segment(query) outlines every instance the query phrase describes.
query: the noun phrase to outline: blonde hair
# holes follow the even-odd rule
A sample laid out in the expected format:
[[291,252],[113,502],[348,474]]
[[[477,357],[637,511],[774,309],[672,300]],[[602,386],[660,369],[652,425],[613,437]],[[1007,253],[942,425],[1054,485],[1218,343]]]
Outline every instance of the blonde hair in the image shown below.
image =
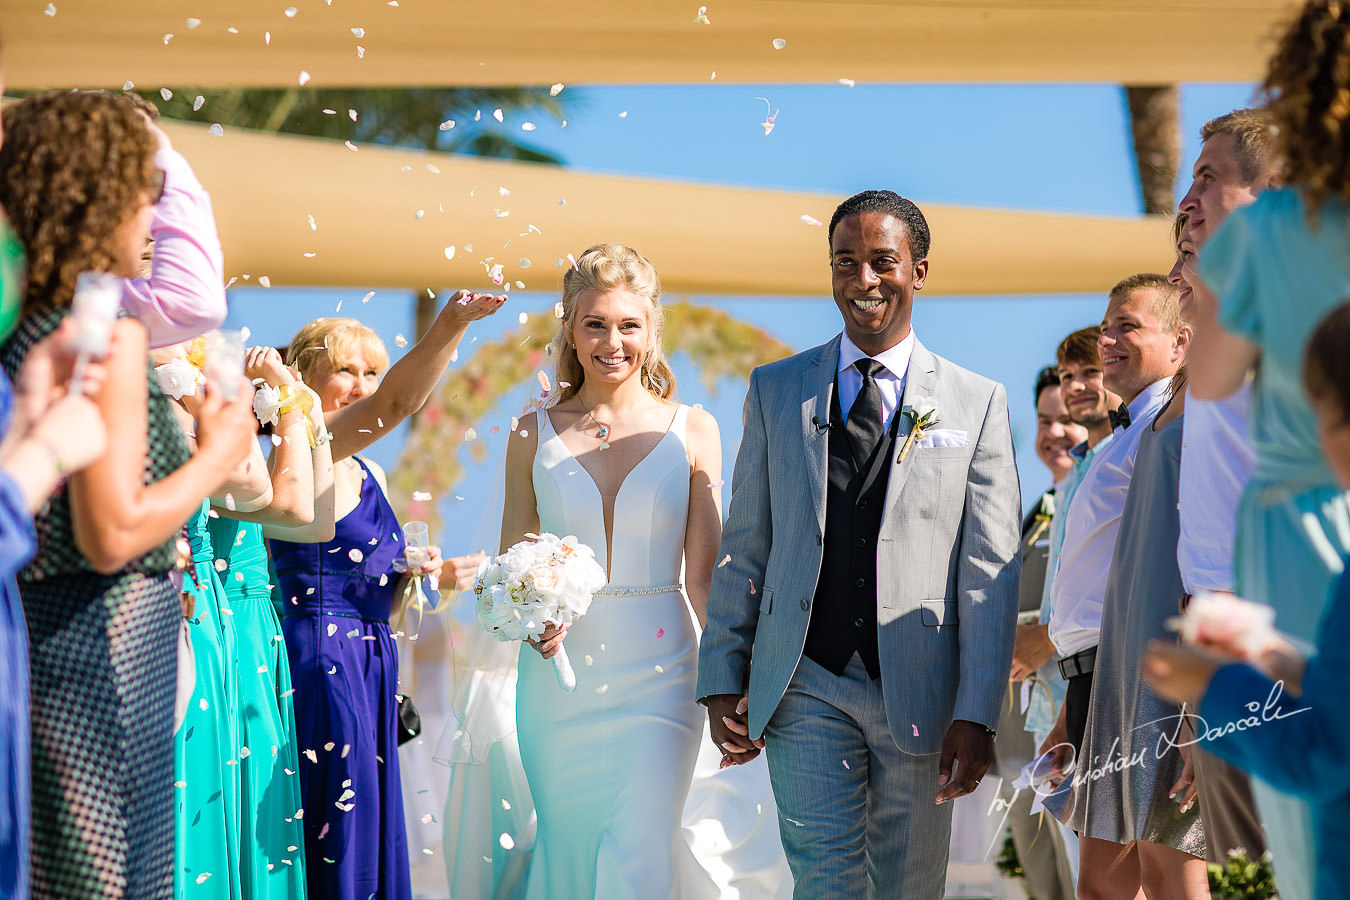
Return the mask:
[[660,302],[661,288],[658,274],[652,263],[632,248],[620,243],[601,243],[588,248],[564,276],[562,298],[563,316],[549,348],[557,361],[555,370],[557,383],[568,385],[557,392],[555,403],[560,403],[575,395],[584,381],[585,375],[572,340],[578,298],[583,292],[626,289],[647,300],[649,326],[654,338],[643,359],[640,375],[643,386],[655,397],[669,400],[675,393],[676,379],[663,354],[664,312]]
[[382,371],[388,366],[388,354],[384,344],[375,331],[353,318],[322,317],[312,321],[299,330],[285,352],[286,363],[297,369],[303,381],[310,383],[316,377],[320,362],[326,362],[331,373],[342,369],[355,353],[364,351],[376,368]]

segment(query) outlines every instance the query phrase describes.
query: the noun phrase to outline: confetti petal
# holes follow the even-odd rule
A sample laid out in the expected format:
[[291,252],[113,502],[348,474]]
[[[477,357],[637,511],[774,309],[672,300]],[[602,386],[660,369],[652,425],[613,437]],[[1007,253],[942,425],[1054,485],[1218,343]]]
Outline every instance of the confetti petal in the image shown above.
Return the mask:
[[565,86],[563,83],[555,83],[551,85],[549,90],[550,96],[556,96],[564,90]]
[[199,111],[205,103],[205,98],[201,95],[197,95],[193,102],[193,111]]
[[781,38],[776,38],[772,40],[772,45],[775,50],[780,50],[784,49],[786,45],[786,41]]
[[395,335],[395,345],[400,348],[403,348],[407,346],[408,342],[406,338],[403,334],[399,333]]
[[219,137],[223,136],[223,125],[217,123],[210,126],[208,130],[208,134],[213,137]]
[[511,835],[503,832],[499,837],[498,842],[503,849],[510,850],[515,847],[515,842]]
[[819,227],[823,225],[821,221],[807,214],[803,214],[800,218],[800,221],[807,225]]

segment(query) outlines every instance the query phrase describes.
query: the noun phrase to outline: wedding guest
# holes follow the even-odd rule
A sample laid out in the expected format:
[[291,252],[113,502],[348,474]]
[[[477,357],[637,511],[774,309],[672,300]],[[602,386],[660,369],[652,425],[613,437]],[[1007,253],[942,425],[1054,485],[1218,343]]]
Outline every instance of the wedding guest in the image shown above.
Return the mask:
[[[167,896],[173,889],[173,794],[164,784],[173,767],[173,708],[180,604],[172,578],[174,535],[204,498],[222,482],[251,441],[247,398],[229,404],[210,394],[200,415],[197,455],[189,459],[165,398],[150,381],[145,327],[132,318],[115,324],[105,381],[94,398],[108,434],[108,452],[71,479],[36,515],[37,556],[18,574],[32,651],[33,896],[42,898]],[[8,211],[30,261],[21,321],[0,350],[0,362],[11,377],[68,315],[78,272],[93,269],[130,277],[137,273],[159,189],[154,140],[139,112],[109,94],[56,91],[28,98],[3,110],[6,140],[0,150],[0,202]],[[69,440],[51,449],[57,462],[73,449]]]
[[[69,393],[65,380],[57,380],[61,348],[68,339],[68,328],[45,340],[32,354],[19,375],[17,388],[0,372],[0,533],[0,857],[0,898],[26,898],[29,894],[28,857],[30,818],[29,662],[27,628],[14,576],[36,550],[32,517],[67,474],[103,455],[107,437],[95,404],[81,393]],[[20,308],[23,280],[21,249],[0,208],[0,341],[14,325]],[[85,384],[101,384],[103,365],[96,363],[85,370]],[[67,446],[66,435],[81,434],[76,446]]]
[[[1213,752],[1278,789],[1305,798],[1313,810],[1317,897],[1321,900],[1350,898],[1350,888],[1343,876],[1345,847],[1350,846],[1350,788],[1345,761],[1350,755],[1350,722],[1343,713],[1345,685],[1350,677],[1350,580],[1344,573],[1336,579],[1314,653],[1307,659],[1291,644],[1272,634],[1255,653],[1240,646],[1249,635],[1238,630],[1229,641],[1194,647],[1155,642],[1145,660],[1146,676],[1157,692],[1181,702],[1197,704],[1205,732],[1200,738]],[[1317,418],[1320,446],[1340,488],[1350,490],[1350,362],[1344,349],[1350,345],[1350,305],[1341,305],[1316,327],[1308,346],[1303,378]]]
[[156,143],[154,164],[163,174],[162,196],[155,207],[149,230],[154,247],[148,274],[126,281],[122,305],[146,326],[152,349],[185,341],[223,324],[227,311],[223,257],[211,201],[186,159],[172,145],[170,138],[157,124],[159,114],[154,105],[135,94],[127,93],[118,95],[143,114]]
[[[1309,0],[1281,35],[1263,85],[1286,187],[1264,191],[1254,204],[1234,211],[1201,249],[1197,275],[1217,298],[1217,328],[1201,323],[1203,353],[1195,361],[1193,392],[1203,399],[1219,399],[1241,388],[1255,368],[1249,424],[1258,462],[1240,502],[1235,551],[1235,586],[1240,596],[1273,606],[1283,629],[1307,650],[1317,633],[1332,581],[1343,569],[1342,557],[1350,547],[1350,505],[1317,450],[1315,420],[1300,385],[1303,350],[1316,323],[1350,293],[1350,174],[1339,149],[1350,136],[1350,109],[1339,99],[1350,84],[1350,7],[1325,0]],[[1315,870],[1306,836],[1312,828],[1310,807],[1301,802],[1271,803],[1259,785],[1257,789],[1282,898],[1300,900],[1321,895],[1308,876]]]
[[[1234,558],[1239,498],[1256,465],[1256,453],[1247,432],[1252,386],[1249,379],[1227,398],[1205,401],[1187,390],[1179,489],[1180,535],[1177,554],[1184,592],[1183,606],[1196,591],[1231,593],[1235,590]],[[1269,115],[1264,110],[1240,109],[1211,120],[1202,128],[1203,149],[1195,164],[1193,183],[1180,204],[1181,214],[1189,220],[1180,242],[1178,261],[1168,279],[1194,300],[1195,335],[1188,356],[1190,370],[1205,366],[1206,338],[1215,328],[1215,302],[1209,291],[1192,292],[1197,250],[1233,210],[1251,204],[1262,191],[1278,182],[1279,173]],[[1208,861],[1223,864],[1233,849],[1243,849],[1250,859],[1260,859],[1265,851],[1265,838],[1247,775],[1197,745],[1191,756],[1206,835]],[[1283,802],[1275,791],[1265,788],[1266,804]],[[1303,841],[1286,833],[1276,837],[1276,842]]]
[[[180,883],[193,884],[199,877],[216,878],[220,891],[243,898],[304,896],[303,829],[294,812],[302,807],[289,668],[282,645],[280,625],[271,602],[267,557],[259,521],[292,537],[307,528],[332,536],[332,468],[326,442],[311,450],[310,436],[325,431],[318,405],[270,347],[249,347],[241,375],[276,393],[270,401],[263,387],[253,405],[274,427],[275,445],[270,466],[256,442],[245,460],[187,524],[194,571],[185,587],[192,598],[189,633],[197,672],[196,685],[177,735],[179,796],[178,847]],[[158,382],[180,404],[179,417],[191,445],[192,415],[200,406],[202,376],[195,367],[202,341],[154,352]],[[315,492],[323,496],[316,513]]]
[[307,896],[303,825],[293,814],[304,805],[298,776],[299,762],[291,670],[274,604],[265,537],[322,542],[334,537],[334,471],[326,426],[319,398],[298,379],[272,347],[251,347],[246,355],[245,377],[276,393],[266,404],[253,404],[272,424],[273,450],[265,465],[257,452],[251,461],[269,474],[270,503],[254,511],[241,504],[213,501],[214,516],[205,522],[237,638],[239,697],[239,747],[249,749],[248,759],[240,759],[240,860],[242,897],[246,900],[282,900]]
[[[1061,658],[1059,666],[1069,685],[1061,716],[1042,750],[1053,750],[1063,769],[1070,753],[1083,764],[1095,765],[1084,747],[1098,659],[1103,663],[1107,689],[1113,689],[1121,667],[1113,648],[1100,645],[1104,603],[1112,593],[1128,590],[1129,574],[1112,566],[1118,536],[1146,546],[1149,534],[1132,515],[1130,529],[1121,529],[1137,453],[1147,431],[1150,461],[1160,451],[1151,424],[1168,401],[1170,382],[1183,362],[1191,331],[1179,318],[1177,293],[1162,274],[1141,274],[1124,279],[1111,291],[1099,341],[1105,384],[1124,400],[1111,414],[1116,433],[1110,445],[1097,452],[1070,506],[1059,564],[1052,588],[1050,635]],[[1080,833],[1080,897],[1111,896],[1111,886],[1123,877],[1152,896],[1165,896],[1159,890],[1176,889],[1177,851],[1136,831],[1118,792],[1088,806],[1075,789],[1063,788],[1045,799],[1049,810]],[[1172,879],[1168,888],[1160,887],[1159,879]],[[1194,838],[1202,842],[1203,834],[1196,828]]]
[[[285,613],[282,625],[291,666],[304,817],[306,872],[310,897],[362,900],[374,894],[384,900],[409,900],[411,892],[397,745],[397,653],[389,622],[404,583],[394,563],[404,558],[402,529],[387,499],[384,473],[375,463],[354,455],[419,410],[445,371],[471,322],[494,313],[507,298],[461,291],[451,296],[424,336],[380,380],[389,358],[377,334],[354,319],[322,318],[309,323],[293,338],[285,357],[319,397],[335,466],[334,531],[331,540],[272,539],[270,543]],[[437,550],[423,572],[434,575],[445,567],[451,583],[456,560],[442,561]]]
[[[1063,402],[1057,368],[1048,366],[1039,371],[1034,388],[1037,417],[1036,456],[1052,473],[1052,486],[1045,491],[1023,519],[1019,616],[1039,617],[1050,554],[1050,528],[1056,508],[1057,487],[1067,479],[1076,461],[1070,451],[1087,439],[1086,429],[1073,423]],[[1075,879],[1061,829],[1047,816],[1032,816],[1033,791],[1018,792],[1008,809],[1007,820],[1031,896],[1051,899],[1073,900]],[[1035,755],[1036,744],[1026,728],[1026,718],[1015,690],[1005,701],[995,744],[997,771],[1006,784],[1016,779],[1024,765]],[[1010,679],[1028,685],[1021,691],[1024,702],[1033,691],[1050,693],[1051,689],[1044,683],[1041,671],[1054,655],[1045,624],[1019,622]],[[1062,684],[1057,670],[1053,677]]]

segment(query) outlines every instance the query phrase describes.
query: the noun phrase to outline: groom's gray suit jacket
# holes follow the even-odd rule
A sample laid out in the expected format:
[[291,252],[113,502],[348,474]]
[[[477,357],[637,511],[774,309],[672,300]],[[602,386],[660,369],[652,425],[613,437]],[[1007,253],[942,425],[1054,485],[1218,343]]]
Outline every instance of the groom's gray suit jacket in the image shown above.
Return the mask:
[[[890,731],[900,749],[911,754],[936,753],[953,718],[996,727],[1008,680],[1018,602],[1020,497],[1003,386],[937,357],[916,341],[909,367],[901,408],[932,399],[939,410],[935,429],[965,431],[967,446],[914,447],[902,464],[898,450],[913,425],[908,416],[901,420],[889,478],[877,552],[877,620],[881,679]],[[756,369],[751,375],[720,558],[731,560],[715,569],[699,657],[698,697],[743,693],[748,675],[750,734],[759,737],[777,707],[801,657],[821,567],[826,516],[828,434],[814,422],[828,423],[841,342],[838,336],[824,345]]]

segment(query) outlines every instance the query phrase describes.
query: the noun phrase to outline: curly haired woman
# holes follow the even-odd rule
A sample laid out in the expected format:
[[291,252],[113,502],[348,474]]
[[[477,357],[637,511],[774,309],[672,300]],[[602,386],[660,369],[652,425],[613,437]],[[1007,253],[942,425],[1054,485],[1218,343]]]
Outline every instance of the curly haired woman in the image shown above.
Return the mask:
[[[174,894],[173,721],[180,603],[173,579],[174,537],[205,496],[215,491],[246,453],[254,433],[247,392],[231,404],[209,396],[199,420],[196,455],[190,458],[165,398],[149,376],[146,328],[131,318],[116,323],[104,381],[94,398],[108,433],[108,450],[97,462],[73,476],[36,515],[37,552],[18,577],[31,643],[32,709],[32,896],[39,898],[161,898]],[[5,142],[0,149],[0,204],[7,210],[30,263],[19,324],[0,350],[0,362],[11,376],[68,314],[78,273],[91,269],[133,278],[138,272],[163,174],[152,164],[156,145],[143,116],[125,101],[111,94],[75,92],[37,95],[4,109]]]
[[[1307,340],[1318,322],[1350,293],[1350,53],[1350,6],[1331,0],[1309,0],[1285,30],[1270,63],[1263,86],[1288,187],[1267,191],[1251,206],[1232,213],[1202,249],[1197,274],[1217,296],[1222,334],[1212,344],[1212,365],[1205,378],[1216,398],[1239,389],[1256,368],[1250,429],[1259,461],[1240,504],[1235,557],[1236,590],[1244,597],[1275,606],[1278,626],[1309,649],[1315,640],[1333,582],[1350,547],[1350,503],[1319,453],[1315,418],[1300,384]],[[1257,785],[1257,800],[1266,826],[1282,897],[1291,900],[1324,895],[1314,884],[1309,805]]]

